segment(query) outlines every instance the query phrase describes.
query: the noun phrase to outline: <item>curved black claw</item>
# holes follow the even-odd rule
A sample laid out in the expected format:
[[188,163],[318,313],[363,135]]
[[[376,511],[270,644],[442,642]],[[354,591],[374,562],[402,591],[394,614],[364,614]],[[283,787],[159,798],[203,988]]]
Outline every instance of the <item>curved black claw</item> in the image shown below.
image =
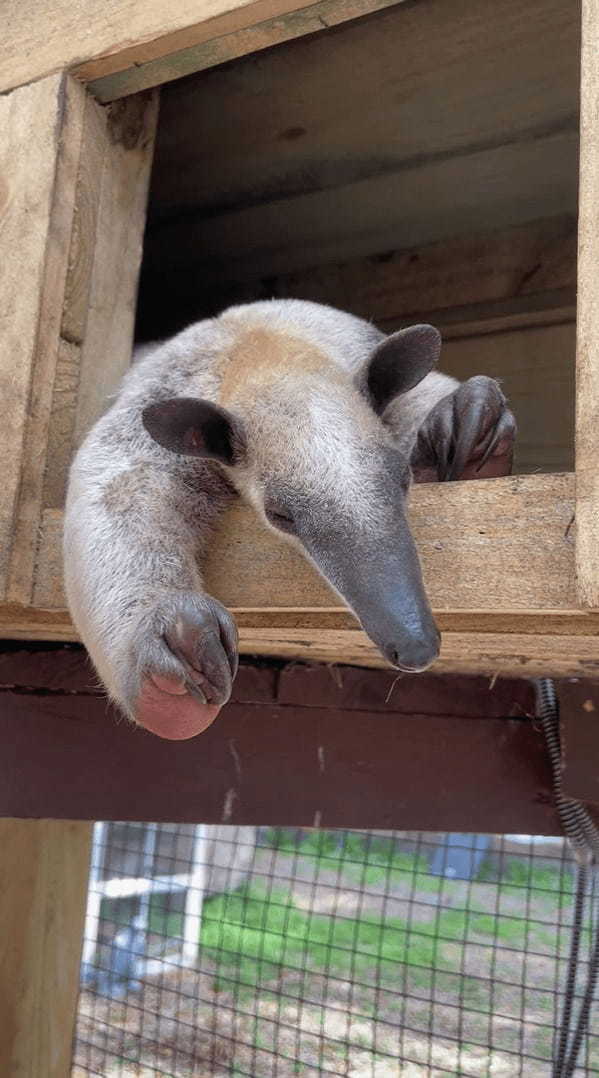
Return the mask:
[[136,657],[133,666],[137,673],[137,680],[130,693],[135,696],[142,675],[147,673],[166,677],[182,679],[188,692],[203,704],[223,704],[229,699],[238,664],[238,639],[237,628],[233,618],[222,604],[210,596],[182,591],[165,598],[140,626]]
[[476,376],[463,383],[451,394],[439,401],[427,416],[418,434],[412,457],[412,465],[416,481],[451,481],[461,479],[491,477],[510,474],[516,428],[515,420],[496,381],[485,376]]

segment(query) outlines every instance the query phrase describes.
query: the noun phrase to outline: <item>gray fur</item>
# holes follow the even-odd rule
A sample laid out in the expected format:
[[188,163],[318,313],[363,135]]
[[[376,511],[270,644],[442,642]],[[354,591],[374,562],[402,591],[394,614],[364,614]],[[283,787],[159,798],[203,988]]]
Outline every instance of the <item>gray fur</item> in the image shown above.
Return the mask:
[[[144,671],[177,672],[177,662],[162,643],[167,620],[175,617],[179,598],[186,603],[191,594],[220,623],[226,614],[204,591],[197,559],[202,559],[214,522],[236,492],[246,498],[262,515],[267,491],[281,498],[292,485],[311,506],[304,548],[309,552],[319,515],[312,506],[322,496],[322,519],[338,520],[341,532],[372,531],[374,543],[387,528],[389,545],[394,542],[383,477],[372,472],[368,447],[383,442],[400,450],[406,469],[419,427],[433,406],[456,387],[456,381],[436,372],[427,375],[419,385],[391,403],[380,421],[356,391],[356,378],[384,336],[374,326],[351,315],[306,301],[272,300],[229,309],[219,317],[194,324],[170,340],[142,350],[125,379],[116,401],[90,432],[72,464],[66,511],[64,547],[66,588],[73,619],[109,693],[127,715],[133,717],[132,703]],[[252,454],[245,467],[237,470],[168,452],[153,441],[141,423],[142,410],[154,402],[180,396],[218,401],[229,356],[240,336],[253,328],[289,334],[328,357],[340,374],[333,394],[328,393],[326,371],[305,377],[305,395],[297,400],[297,381],[270,386],[251,409]],[[335,555],[328,546],[319,567]],[[372,520],[371,507],[376,502],[378,519]],[[335,572],[325,572],[335,585]],[[340,490],[347,481],[352,492]]]

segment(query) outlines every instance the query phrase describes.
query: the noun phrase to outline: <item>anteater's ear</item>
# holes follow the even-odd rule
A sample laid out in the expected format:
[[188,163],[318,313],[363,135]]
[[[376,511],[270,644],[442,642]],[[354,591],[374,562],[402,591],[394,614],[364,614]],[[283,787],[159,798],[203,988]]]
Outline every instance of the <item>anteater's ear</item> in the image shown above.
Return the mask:
[[157,443],[174,453],[216,460],[227,465],[237,464],[244,457],[246,444],[242,420],[210,401],[196,398],[178,397],[151,404],[142,411],[143,426]]
[[438,363],[441,347],[441,335],[432,325],[420,324],[405,328],[387,337],[374,351],[360,375],[360,388],[367,395],[374,410],[380,415],[394,398],[414,388],[432,369]]

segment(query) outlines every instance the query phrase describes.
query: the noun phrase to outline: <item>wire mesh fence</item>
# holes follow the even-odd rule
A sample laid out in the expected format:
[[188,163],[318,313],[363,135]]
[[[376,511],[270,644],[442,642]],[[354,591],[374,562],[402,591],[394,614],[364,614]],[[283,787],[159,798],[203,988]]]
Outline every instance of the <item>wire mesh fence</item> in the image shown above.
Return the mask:
[[[72,1078],[95,1075],[188,1078],[335,1075],[357,1078],[441,1076],[550,1076],[555,1030],[561,1009],[574,896],[574,868],[564,841],[511,836],[273,829],[112,823],[96,825]],[[591,1023],[576,1075],[599,1074],[599,1035]],[[578,974],[582,985],[586,971],[583,960]]]

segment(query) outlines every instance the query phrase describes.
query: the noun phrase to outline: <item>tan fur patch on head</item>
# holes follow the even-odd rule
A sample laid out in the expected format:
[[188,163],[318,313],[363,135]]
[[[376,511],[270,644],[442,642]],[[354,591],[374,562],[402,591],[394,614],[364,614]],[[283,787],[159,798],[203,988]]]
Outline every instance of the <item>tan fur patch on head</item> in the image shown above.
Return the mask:
[[326,371],[333,380],[339,373],[334,363],[320,350],[308,342],[289,334],[258,328],[250,328],[239,335],[232,347],[222,359],[222,377],[219,398],[222,403],[241,402],[248,396],[255,397],[261,386],[267,386],[287,376]]

